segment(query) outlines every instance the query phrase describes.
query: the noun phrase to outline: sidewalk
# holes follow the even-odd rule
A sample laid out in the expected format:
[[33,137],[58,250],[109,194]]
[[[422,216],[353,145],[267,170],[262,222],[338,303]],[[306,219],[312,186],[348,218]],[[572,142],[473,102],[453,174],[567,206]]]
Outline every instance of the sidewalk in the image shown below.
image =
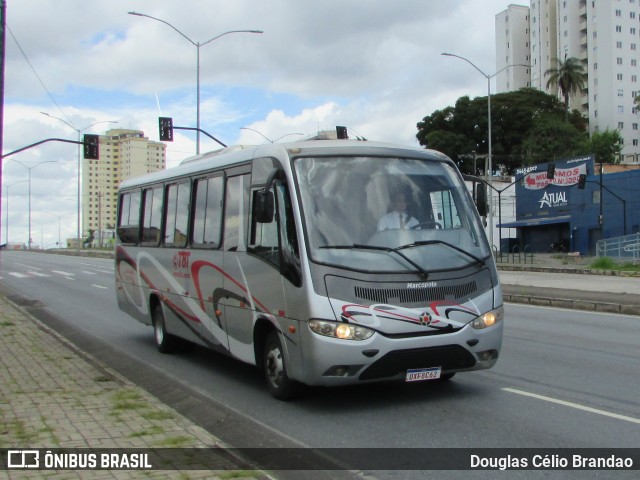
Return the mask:
[[510,262],[503,261],[497,263],[505,302],[520,303],[535,305],[584,310],[640,316],[640,272],[625,272],[605,270],[591,270],[590,265],[595,259],[590,257],[577,258],[559,254],[534,254],[532,259],[528,257],[525,264],[523,257],[520,262],[513,262],[513,257],[509,256]]
[[[132,384],[73,346],[0,294],[0,418],[0,449],[105,448],[211,448],[224,446],[221,441],[176,412],[142,389]],[[240,464],[227,456],[220,461],[220,469],[215,471],[175,470],[114,471],[106,470],[0,470],[0,478],[97,479],[171,478],[188,479],[253,479],[266,478],[260,471],[241,471]],[[8,459],[2,458],[1,465]]]

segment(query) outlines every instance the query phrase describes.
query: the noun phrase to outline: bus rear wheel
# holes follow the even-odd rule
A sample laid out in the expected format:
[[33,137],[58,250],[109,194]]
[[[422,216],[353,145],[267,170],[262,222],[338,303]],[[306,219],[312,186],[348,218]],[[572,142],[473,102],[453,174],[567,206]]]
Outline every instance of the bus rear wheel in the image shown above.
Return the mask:
[[153,311],[152,320],[153,320],[154,336],[156,346],[159,352],[164,353],[172,353],[177,349],[178,343],[178,339],[167,332],[161,305],[156,305]]
[[262,366],[268,389],[272,396],[281,400],[286,400],[291,398],[297,391],[297,384],[288,377],[285,364],[283,349],[277,332],[273,331],[267,335],[264,346]]

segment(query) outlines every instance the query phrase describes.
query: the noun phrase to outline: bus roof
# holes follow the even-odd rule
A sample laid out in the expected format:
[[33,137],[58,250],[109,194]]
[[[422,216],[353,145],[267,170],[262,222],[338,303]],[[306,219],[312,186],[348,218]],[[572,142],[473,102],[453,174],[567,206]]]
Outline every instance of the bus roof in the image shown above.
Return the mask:
[[120,185],[120,189],[133,188],[142,184],[159,183],[174,178],[196,174],[200,172],[247,162],[255,158],[272,156],[278,158],[298,156],[360,155],[369,156],[379,156],[383,155],[398,156],[408,155],[437,160],[450,160],[447,156],[437,151],[414,146],[408,146],[386,143],[357,140],[311,140],[297,142],[256,145],[237,145],[186,158],[178,166],[126,180]]

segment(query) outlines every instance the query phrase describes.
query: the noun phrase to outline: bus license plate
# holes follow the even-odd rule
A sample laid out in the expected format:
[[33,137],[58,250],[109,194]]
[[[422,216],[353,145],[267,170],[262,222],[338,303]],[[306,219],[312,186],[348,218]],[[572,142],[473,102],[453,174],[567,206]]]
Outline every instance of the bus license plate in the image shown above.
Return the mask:
[[418,369],[412,369],[407,371],[405,379],[406,382],[412,382],[419,381],[432,380],[439,379],[441,375],[441,367],[430,367],[432,368]]

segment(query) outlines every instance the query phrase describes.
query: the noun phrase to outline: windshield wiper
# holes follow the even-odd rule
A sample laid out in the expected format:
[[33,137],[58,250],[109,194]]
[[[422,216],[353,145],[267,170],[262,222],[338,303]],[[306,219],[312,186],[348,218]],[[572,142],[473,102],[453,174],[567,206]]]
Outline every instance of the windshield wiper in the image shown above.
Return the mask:
[[436,244],[440,244],[445,245],[451,248],[464,254],[470,258],[481,264],[485,264],[484,260],[457,246],[442,240],[426,240],[422,241],[417,241],[413,243],[400,246],[394,249],[394,251],[421,246]]
[[403,253],[398,250],[404,247],[392,248],[360,244],[353,244],[351,245],[325,245],[318,247],[321,249],[359,249],[381,251],[388,253],[395,253],[420,272],[425,280],[428,278],[429,272],[413,261]]

